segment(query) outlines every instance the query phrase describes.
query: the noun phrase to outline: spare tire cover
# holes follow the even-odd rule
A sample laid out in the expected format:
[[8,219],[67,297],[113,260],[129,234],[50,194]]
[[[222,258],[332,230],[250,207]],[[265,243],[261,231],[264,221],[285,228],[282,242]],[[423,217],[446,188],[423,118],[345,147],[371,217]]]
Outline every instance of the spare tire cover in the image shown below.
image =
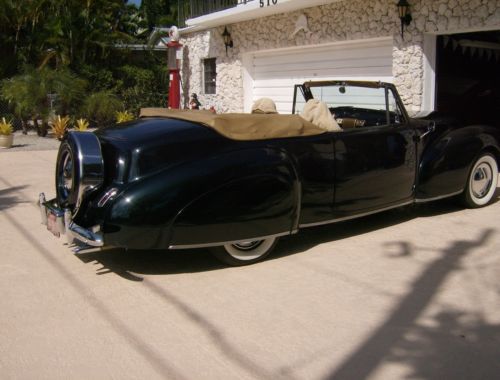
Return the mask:
[[69,208],[75,214],[86,196],[96,190],[102,185],[104,177],[104,166],[100,143],[96,135],[88,132],[73,132],[72,130],[61,144],[59,149],[56,166],[56,194],[59,205],[64,208]]

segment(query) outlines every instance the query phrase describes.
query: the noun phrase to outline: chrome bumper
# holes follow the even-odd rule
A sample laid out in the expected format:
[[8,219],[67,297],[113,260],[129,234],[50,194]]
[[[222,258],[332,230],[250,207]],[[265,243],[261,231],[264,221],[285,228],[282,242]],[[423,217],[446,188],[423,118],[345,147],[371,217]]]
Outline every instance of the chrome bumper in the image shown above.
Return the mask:
[[68,243],[72,243],[75,239],[89,246],[96,247],[101,247],[104,245],[102,233],[93,231],[82,227],[73,222],[71,212],[69,209],[61,209],[57,204],[56,200],[54,199],[46,201],[44,192],[39,194],[39,204],[42,224],[46,225],[48,230],[57,236],[66,235]]

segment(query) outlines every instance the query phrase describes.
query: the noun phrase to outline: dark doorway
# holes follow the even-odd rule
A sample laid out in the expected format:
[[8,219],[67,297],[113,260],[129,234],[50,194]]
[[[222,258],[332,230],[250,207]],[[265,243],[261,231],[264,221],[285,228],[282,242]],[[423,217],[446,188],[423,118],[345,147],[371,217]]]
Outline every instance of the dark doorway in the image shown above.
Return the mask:
[[491,122],[493,118],[497,118],[500,111],[500,31],[470,33],[437,36],[436,98],[436,109],[439,113],[452,114],[479,122]]

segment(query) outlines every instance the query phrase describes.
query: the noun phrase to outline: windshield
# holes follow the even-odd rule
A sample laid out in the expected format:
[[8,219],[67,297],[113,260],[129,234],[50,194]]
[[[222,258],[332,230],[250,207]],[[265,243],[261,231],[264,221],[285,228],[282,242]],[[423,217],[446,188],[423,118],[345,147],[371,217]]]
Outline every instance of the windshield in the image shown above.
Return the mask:
[[313,82],[296,86],[296,91],[294,99],[294,113],[301,114],[307,100],[314,99],[326,103],[332,114],[335,118],[354,118],[363,120],[365,126],[401,123],[403,119],[403,115],[396,96],[391,87],[384,85],[378,85],[375,83],[364,85],[353,82]]

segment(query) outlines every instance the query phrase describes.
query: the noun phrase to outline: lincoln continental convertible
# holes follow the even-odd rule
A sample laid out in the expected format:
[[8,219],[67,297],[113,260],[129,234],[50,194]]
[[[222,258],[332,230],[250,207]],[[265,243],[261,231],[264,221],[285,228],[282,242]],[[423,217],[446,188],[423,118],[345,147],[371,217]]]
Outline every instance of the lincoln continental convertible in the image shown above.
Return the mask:
[[500,158],[500,125],[467,124],[457,120],[433,118],[410,118],[393,84],[377,82],[330,81],[305,83],[295,87],[291,114],[285,115],[276,113],[220,114],[194,110],[143,109],[137,120],[92,132],[69,132],[60,145],[55,170],[55,199],[48,200],[40,193],[41,220],[53,234],[66,236],[72,242],[91,247],[110,246],[146,250],[209,248],[217,258],[230,265],[245,265],[261,260],[269,254],[280,237],[297,233],[304,228],[334,223],[410,204],[454,197],[460,198],[466,207],[475,208],[485,206],[495,198]]

